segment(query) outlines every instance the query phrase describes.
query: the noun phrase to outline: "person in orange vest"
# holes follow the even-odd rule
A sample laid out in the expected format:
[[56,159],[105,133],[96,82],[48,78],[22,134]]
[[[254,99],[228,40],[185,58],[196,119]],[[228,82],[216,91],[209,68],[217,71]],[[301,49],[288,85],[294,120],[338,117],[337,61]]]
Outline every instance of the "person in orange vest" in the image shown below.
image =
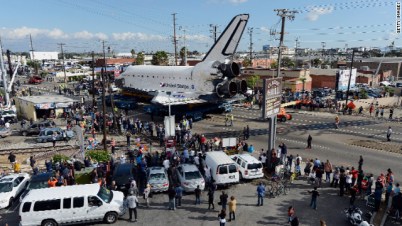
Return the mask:
[[48,181],[48,186],[51,187],[56,187],[57,179],[54,177],[50,177],[50,179]]
[[111,143],[111,150],[112,154],[115,154],[115,150],[116,142],[114,138],[112,138]]

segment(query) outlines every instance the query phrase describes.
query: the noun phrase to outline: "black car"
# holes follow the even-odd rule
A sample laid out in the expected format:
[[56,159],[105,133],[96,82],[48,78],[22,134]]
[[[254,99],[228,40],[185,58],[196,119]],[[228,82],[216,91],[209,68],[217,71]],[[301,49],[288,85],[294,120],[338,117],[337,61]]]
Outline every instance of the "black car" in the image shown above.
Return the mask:
[[53,173],[41,173],[31,177],[30,181],[28,183],[26,190],[22,193],[20,197],[20,201],[27,195],[30,190],[40,189],[44,188],[48,188],[48,182],[49,178],[53,176]]
[[56,125],[53,121],[47,120],[46,121],[38,122],[32,124],[25,127],[20,130],[21,135],[25,136],[30,135],[39,135],[42,129],[53,127]]
[[115,181],[118,190],[121,191],[126,192],[130,187],[130,182],[137,179],[136,167],[131,163],[124,163],[120,164],[116,164],[112,177],[112,181]]

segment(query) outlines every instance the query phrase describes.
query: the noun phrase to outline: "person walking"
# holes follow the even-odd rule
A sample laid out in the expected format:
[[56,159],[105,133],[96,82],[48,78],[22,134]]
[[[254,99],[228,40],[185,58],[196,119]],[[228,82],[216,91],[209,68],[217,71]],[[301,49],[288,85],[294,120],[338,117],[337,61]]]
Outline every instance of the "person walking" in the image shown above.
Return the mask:
[[220,203],[222,207],[222,209],[226,210],[226,208],[228,200],[228,195],[224,192],[226,191],[222,191],[222,194],[220,196]]
[[389,119],[392,119],[393,117],[393,113],[394,109],[392,108],[391,107],[389,114]]
[[170,186],[169,190],[168,188],[169,205],[169,210],[173,210],[177,209],[175,207],[175,201],[176,193],[174,188],[172,187],[174,186]]
[[220,226],[225,226],[226,220],[226,210],[224,209],[222,209],[219,214],[218,217],[220,224]]
[[257,192],[258,198],[257,206],[263,206],[263,199],[265,195],[265,188],[262,182],[261,181],[257,188]]
[[226,112],[225,117],[225,128],[228,124],[229,120],[229,116]]
[[13,170],[16,162],[16,157],[11,151],[8,157],[8,159],[11,165],[11,169]]
[[129,221],[133,221],[132,219],[132,215],[134,212],[134,222],[138,221],[137,220],[137,208],[138,200],[136,196],[135,197],[134,192],[130,192],[129,196],[127,198],[127,205],[129,209]]
[[231,196],[230,199],[229,204],[228,202],[229,208],[229,223],[232,219],[232,215],[233,216],[233,220],[235,220],[235,214],[237,202],[234,196]]
[[214,189],[210,188],[209,188],[208,192],[207,196],[208,194],[208,211],[211,207],[212,204],[212,210],[214,210]]
[[176,186],[175,190],[176,194],[176,198],[175,196],[176,201],[176,205],[177,207],[181,206],[181,204],[183,193],[183,189],[180,184],[179,182]]
[[147,184],[147,186],[145,190],[144,191],[144,198],[146,202],[146,206],[149,208],[150,207],[149,202],[150,197],[151,199],[151,185],[149,184]]
[[324,169],[326,176],[326,182],[329,183],[330,183],[332,170],[333,170],[332,167],[332,165],[328,159],[325,164],[324,162]]
[[309,134],[307,141],[307,148],[305,149],[312,149],[312,136]]
[[362,170],[363,161],[364,161],[362,156],[361,154],[358,162],[358,169],[359,171]]
[[288,209],[288,223],[291,223],[293,219],[295,214],[295,210],[293,206],[290,206]]
[[315,188],[311,191],[308,192],[312,194],[312,198],[310,203],[310,207],[316,210],[317,210],[317,198],[319,195],[319,191],[318,193],[317,187],[313,187]]
[[111,141],[111,150],[112,154],[115,154],[115,150],[116,142],[114,138],[112,138]]
[[195,205],[200,204],[200,202],[201,190],[199,185],[197,185],[197,188],[195,190]]
[[389,126],[387,132],[386,137],[387,135],[387,141],[391,141],[390,136],[391,138],[392,131],[391,126]]
[[130,131],[128,130],[127,129],[126,135],[127,147],[130,147],[130,140],[132,135]]
[[282,163],[282,164],[286,165],[285,162],[286,164],[287,154],[287,147],[283,142],[279,145],[281,153],[281,158],[280,156]]
[[53,147],[54,149],[56,145],[57,136],[57,134],[55,131],[52,135],[52,139]]

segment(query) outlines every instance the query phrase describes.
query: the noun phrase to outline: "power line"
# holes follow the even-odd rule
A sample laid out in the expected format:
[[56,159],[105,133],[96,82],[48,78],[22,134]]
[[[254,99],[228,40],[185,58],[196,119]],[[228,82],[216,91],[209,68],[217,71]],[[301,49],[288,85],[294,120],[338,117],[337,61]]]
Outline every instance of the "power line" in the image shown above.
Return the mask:
[[59,47],[60,46],[62,58],[63,67],[64,77],[64,82],[66,85],[67,79],[65,67],[65,64],[64,59],[65,61],[64,56],[63,45],[66,45],[63,43],[58,43]]

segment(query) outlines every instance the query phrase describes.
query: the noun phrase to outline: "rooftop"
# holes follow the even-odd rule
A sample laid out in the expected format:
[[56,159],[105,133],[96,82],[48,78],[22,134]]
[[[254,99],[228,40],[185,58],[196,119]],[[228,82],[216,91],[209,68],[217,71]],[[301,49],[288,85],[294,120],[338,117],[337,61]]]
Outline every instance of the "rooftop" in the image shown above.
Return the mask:
[[50,199],[58,199],[68,197],[72,197],[78,195],[83,196],[94,195],[98,193],[100,186],[99,184],[95,183],[96,184],[74,185],[68,186],[54,187],[39,189],[31,190],[24,199],[24,203],[25,202],[49,198]]
[[19,97],[17,98],[25,101],[30,102],[31,102],[35,104],[39,104],[52,102],[59,103],[68,103],[77,102],[77,100],[67,97],[60,95],[45,95],[41,96],[25,96]]

